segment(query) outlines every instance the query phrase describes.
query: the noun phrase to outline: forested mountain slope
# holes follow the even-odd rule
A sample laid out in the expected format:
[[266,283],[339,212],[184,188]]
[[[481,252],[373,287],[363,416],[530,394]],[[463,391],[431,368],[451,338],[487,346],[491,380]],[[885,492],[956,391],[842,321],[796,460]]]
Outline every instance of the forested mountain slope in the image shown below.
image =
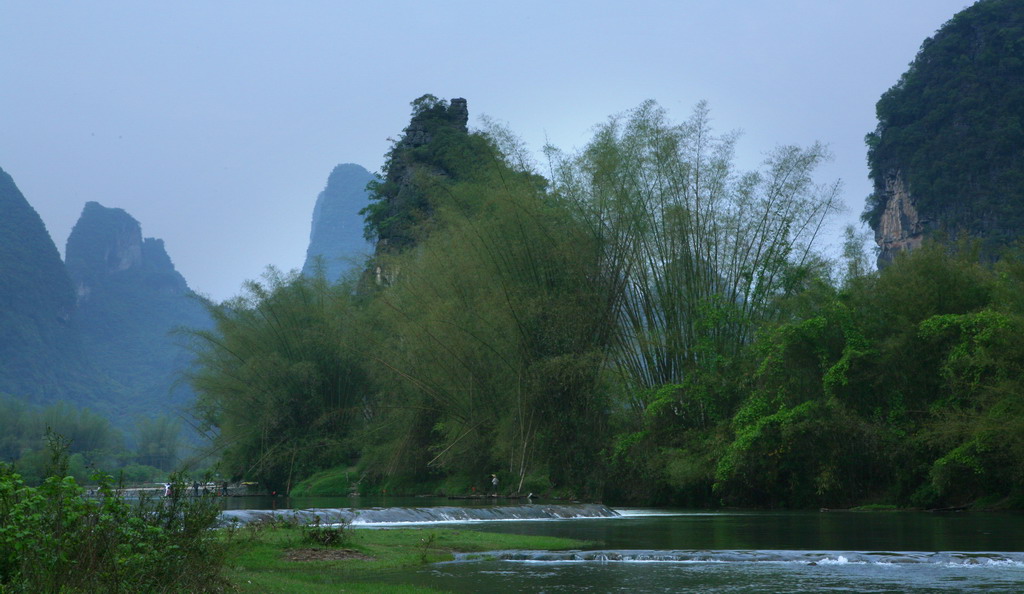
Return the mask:
[[201,301],[193,297],[184,278],[176,271],[160,239],[142,238],[139,223],[121,209],[108,209],[94,202],[87,203],[68,240],[65,265],[41,220],[6,172],[0,171],[0,393],[36,406],[62,401],[89,408],[125,428],[141,418],[180,414],[192,401],[192,392],[180,379],[181,372],[189,365],[190,355],[173,332],[178,327],[207,327],[210,321]]
[[79,338],[73,317],[75,302],[71,283],[58,252],[41,219],[20,192],[10,175],[0,169],[0,392],[23,395],[37,402],[51,402],[62,398],[79,399],[91,391],[83,374],[84,368]]
[[981,0],[952,18],[932,38],[925,40],[909,69],[877,102],[878,127],[867,136],[869,165],[874,187],[863,216],[873,229],[880,248],[879,263],[889,263],[896,252],[920,246],[923,239],[939,235],[952,239],[966,236],[982,240],[985,254],[989,258],[1024,235],[1024,3],[1019,0]]
[[188,364],[188,353],[172,333],[178,327],[202,328],[210,323],[200,299],[193,297],[185,280],[175,269],[162,240],[142,237],[140,224],[124,211],[88,202],[68,239],[66,253],[67,269],[74,285],[77,298],[75,318],[81,331],[82,341],[98,371],[121,386],[120,394],[109,395],[107,413],[123,418],[180,412],[191,401],[191,391],[178,381],[178,375]]

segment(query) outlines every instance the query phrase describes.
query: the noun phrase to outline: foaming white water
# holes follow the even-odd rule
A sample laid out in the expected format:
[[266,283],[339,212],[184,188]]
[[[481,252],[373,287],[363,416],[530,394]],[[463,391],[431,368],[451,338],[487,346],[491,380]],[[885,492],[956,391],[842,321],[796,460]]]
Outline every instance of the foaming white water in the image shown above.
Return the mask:
[[411,521],[370,521],[354,520],[349,525],[353,527],[378,528],[395,527],[393,528],[405,527],[443,525],[459,525],[485,523],[524,522],[546,522],[570,520],[578,521],[615,519],[619,516],[577,516],[574,517],[513,518],[472,518]]
[[687,514],[680,512],[675,512],[663,510],[653,509],[627,508],[614,508],[614,511],[618,513],[619,516],[626,518],[649,517],[667,517],[689,515],[699,515],[697,514]]
[[612,508],[618,515],[625,518],[667,517],[697,517],[708,516],[721,517],[735,514],[719,512],[700,512],[678,511],[659,509],[635,508]]
[[[835,558],[830,558],[826,557],[816,562],[819,565],[844,565],[850,563],[849,559],[842,555],[840,555]],[[867,563],[863,561],[858,562],[859,563]]]
[[602,505],[592,504],[563,504],[551,505],[530,504],[517,506],[439,507],[379,508],[320,508],[297,510],[227,510],[221,514],[221,524],[280,521],[304,524],[337,525],[348,524],[359,527],[375,527],[473,523],[480,522],[573,520],[618,517],[618,513]]
[[533,563],[657,563],[692,564],[696,563],[775,564],[791,564],[813,566],[861,566],[898,567],[923,566],[963,568],[999,568],[1024,569],[1024,552],[987,552],[983,553],[945,552],[898,552],[750,550],[576,550],[572,551],[497,551],[456,557],[456,561],[494,560]]

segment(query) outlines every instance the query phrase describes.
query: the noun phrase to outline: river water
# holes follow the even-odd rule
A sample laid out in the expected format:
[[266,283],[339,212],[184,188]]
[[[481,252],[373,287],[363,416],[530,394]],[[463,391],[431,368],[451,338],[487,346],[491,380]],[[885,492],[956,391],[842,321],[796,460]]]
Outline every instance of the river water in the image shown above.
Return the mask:
[[[427,509],[436,506],[496,507],[488,502],[413,499],[348,500],[335,498],[279,501],[271,506],[281,508],[383,508],[374,512],[372,526],[433,526],[439,523],[486,531],[562,536],[595,542],[584,550],[567,552],[506,551],[464,556],[453,562],[430,565],[386,578],[399,583],[412,583],[455,592],[840,592],[1024,592],[1024,513],[833,512],[708,511],[616,508],[610,517],[538,519],[422,520],[423,512],[395,511],[393,517],[416,520],[410,523],[379,522],[389,508]],[[520,515],[525,503],[516,501],[505,510],[479,509],[468,516],[486,517]],[[229,502],[235,507],[271,507],[262,501]],[[562,506],[553,506],[564,517]],[[439,519],[453,516],[437,513]]]

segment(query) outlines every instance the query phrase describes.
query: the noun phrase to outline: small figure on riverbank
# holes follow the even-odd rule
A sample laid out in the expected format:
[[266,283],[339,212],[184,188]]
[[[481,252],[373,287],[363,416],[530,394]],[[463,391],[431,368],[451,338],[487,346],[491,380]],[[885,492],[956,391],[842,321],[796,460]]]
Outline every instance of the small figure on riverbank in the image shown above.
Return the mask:
[[496,475],[497,474],[492,474],[492,479],[491,481],[493,489],[493,494],[496,498],[498,495],[498,490],[499,480]]
[[199,497],[199,484],[197,481],[193,481],[193,493],[194,497]]
[[164,496],[166,497],[170,497],[172,493],[172,487],[171,483],[165,483],[164,486]]

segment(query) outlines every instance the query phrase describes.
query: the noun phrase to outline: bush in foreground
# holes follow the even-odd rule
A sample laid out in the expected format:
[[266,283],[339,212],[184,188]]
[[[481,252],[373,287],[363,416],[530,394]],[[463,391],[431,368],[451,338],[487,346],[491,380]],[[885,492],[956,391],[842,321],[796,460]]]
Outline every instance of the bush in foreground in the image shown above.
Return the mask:
[[[220,511],[211,498],[168,497],[156,498],[143,497],[138,501],[129,501],[115,488],[111,476],[96,475],[98,500],[87,496],[84,489],[64,473],[67,467],[66,448],[58,439],[51,439],[54,466],[40,487],[29,487],[9,465],[0,464],[0,592],[198,592],[222,590],[225,584],[220,575],[224,557],[223,547],[211,529]],[[174,490],[184,494],[184,482]]]

